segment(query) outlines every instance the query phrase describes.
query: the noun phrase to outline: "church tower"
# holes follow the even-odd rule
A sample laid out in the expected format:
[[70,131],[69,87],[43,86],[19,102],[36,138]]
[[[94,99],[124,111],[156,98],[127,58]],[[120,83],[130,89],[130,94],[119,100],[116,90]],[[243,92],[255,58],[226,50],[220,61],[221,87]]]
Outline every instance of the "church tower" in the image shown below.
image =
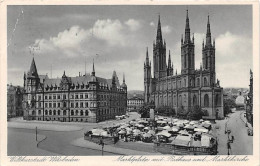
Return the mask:
[[164,43],[162,37],[161,24],[160,19],[160,15],[159,15],[157,31],[156,41],[153,45],[153,60],[154,74],[154,78],[156,79],[161,78],[167,76],[166,56],[166,44],[164,40]]
[[188,9],[187,12],[186,18],[185,33],[185,37],[183,42],[183,38],[182,36],[181,43],[181,73],[184,74],[190,73],[191,71],[195,69],[194,46],[194,35],[192,40],[191,41],[190,33],[189,18],[188,13]]
[[145,103],[148,103],[149,102],[150,92],[150,88],[151,84],[150,86],[151,80],[150,82],[151,78],[151,63],[149,63],[149,60],[148,49],[147,47],[146,54],[146,59],[144,65],[144,89]]
[[210,81],[209,79],[210,86],[214,86],[213,85],[215,82],[215,42],[214,40],[212,45],[211,35],[210,24],[209,17],[208,15],[207,29],[206,40],[206,44],[203,43],[202,54],[203,70],[206,70],[210,72]]

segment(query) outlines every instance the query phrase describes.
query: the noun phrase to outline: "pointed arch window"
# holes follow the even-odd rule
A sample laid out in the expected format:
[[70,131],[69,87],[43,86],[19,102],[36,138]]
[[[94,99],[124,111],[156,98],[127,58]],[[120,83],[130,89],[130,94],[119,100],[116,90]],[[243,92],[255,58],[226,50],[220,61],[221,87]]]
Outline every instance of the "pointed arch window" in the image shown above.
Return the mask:
[[197,85],[199,88],[200,84],[200,78],[197,78]]
[[209,107],[209,98],[208,94],[205,94],[204,97],[204,105],[205,107]]
[[204,77],[204,86],[208,86],[207,79],[208,78]]
[[195,94],[193,97],[193,106],[196,106],[197,104],[197,98]]

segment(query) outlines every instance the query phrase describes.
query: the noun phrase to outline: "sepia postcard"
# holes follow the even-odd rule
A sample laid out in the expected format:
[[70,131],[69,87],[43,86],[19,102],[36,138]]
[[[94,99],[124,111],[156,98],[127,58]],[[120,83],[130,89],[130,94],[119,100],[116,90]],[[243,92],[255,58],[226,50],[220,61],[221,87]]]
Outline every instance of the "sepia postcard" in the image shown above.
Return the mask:
[[2,0],[0,4],[0,38],[0,66],[1,150],[0,165],[90,165],[213,165],[241,165],[259,166],[259,160],[259,1],[253,1],[147,1],[93,1],[25,1],[12,1]]

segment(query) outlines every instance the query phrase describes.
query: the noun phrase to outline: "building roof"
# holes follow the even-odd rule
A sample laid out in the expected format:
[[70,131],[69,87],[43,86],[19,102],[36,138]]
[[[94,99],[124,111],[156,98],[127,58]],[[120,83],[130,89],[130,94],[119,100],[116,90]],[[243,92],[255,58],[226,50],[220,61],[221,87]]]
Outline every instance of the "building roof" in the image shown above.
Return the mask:
[[30,69],[28,73],[28,77],[36,77],[37,79],[38,75],[38,74],[34,59],[35,58],[33,58],[30,68]]

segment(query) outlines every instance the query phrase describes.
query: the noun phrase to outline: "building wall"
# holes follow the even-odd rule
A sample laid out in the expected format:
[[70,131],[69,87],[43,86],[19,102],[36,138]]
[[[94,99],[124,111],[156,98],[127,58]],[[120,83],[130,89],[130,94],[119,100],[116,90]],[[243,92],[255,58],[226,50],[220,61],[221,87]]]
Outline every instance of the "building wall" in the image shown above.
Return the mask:
[[22,92],[22,88],[18,86],[7,85],[7,116],[10,117],[22,116],[23,115],[22,104],[23,97]]

